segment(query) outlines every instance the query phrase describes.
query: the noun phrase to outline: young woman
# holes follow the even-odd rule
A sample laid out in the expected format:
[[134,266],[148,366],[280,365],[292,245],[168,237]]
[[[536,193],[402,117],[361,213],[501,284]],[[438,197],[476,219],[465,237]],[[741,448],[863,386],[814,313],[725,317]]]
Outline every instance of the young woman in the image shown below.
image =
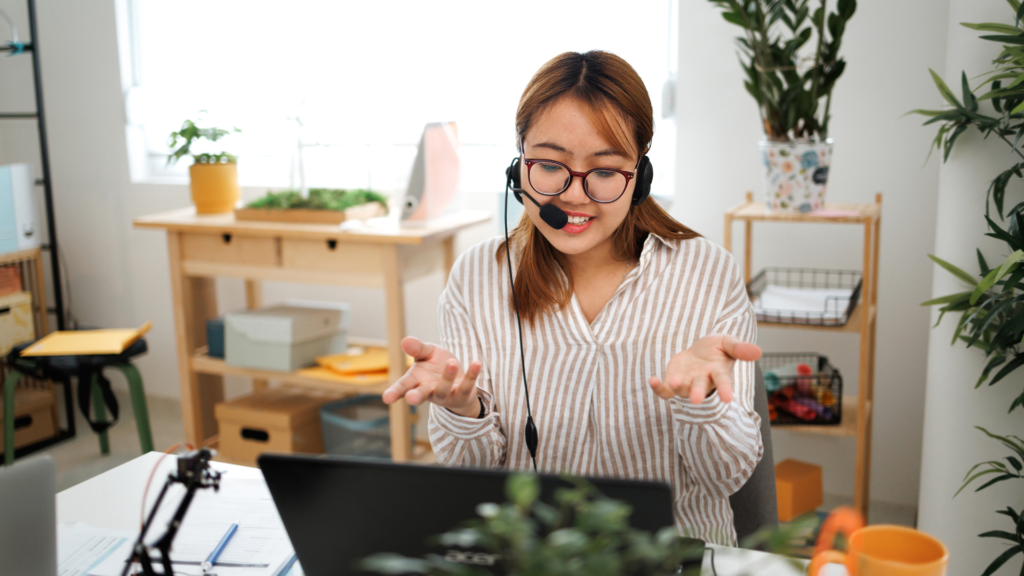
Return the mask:
[[[416,360],[412,368],[383,394],[389,404],[403,397],[413,406],[431,401],[430,439],[438,460],[445,465],[529,470],[533,464],[523,436],[528,414],[521,367],[525,364],[530,406],[540,436],[535,461],[541,471],[665,481],[674,488],[676,523],[682,533],[715,543],[735,546],[736,538],[728,497],[746,482],[762,454],[760,420],[753,408],[753,363],[762,353],[755,344],[756,324],[739,269],[728,252],[674,220],[651,199],[634,205],[634,190],[643,185],[642,162],[653,136],[652,106],[642,80],[628,63],[611,53],[564,53],[545,64],[526,86],[517,111],[518,175],[526,213],[510,237],[514,300],[503,236],[481,243],[458,258],[439,304],[440,346],[406,337],[402,348]],[[539,206],[550,203],[566,213],[569,222],[558,230],[541,217]],[[523,323],[521,363],[516,304]]]

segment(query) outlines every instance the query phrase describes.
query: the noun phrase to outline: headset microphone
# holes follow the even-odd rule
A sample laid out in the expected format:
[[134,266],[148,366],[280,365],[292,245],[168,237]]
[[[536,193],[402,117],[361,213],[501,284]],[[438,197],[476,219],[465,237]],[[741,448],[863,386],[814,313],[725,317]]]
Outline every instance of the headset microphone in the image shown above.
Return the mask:
[[522,189],[518,189],[519,193],[526,196],[528,199],[540,208],[540,218],[551,227],[557,230],[564,228],[568,222],[568,215],[562,210],[551,203],[541,205]]

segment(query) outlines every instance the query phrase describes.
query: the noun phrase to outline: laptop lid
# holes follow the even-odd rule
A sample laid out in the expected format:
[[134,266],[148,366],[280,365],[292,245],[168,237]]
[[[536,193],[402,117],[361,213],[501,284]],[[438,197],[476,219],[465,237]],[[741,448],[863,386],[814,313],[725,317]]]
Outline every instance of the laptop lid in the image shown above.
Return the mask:
[[56,524],[56,474],[54,461],[48,455],[17,462],[8,467],[0,467],[0,568],[1,573],[21,576],[53,576],[57,575]]
[[[428,546],[428,539],[456,528],[467,520],[477,518],[476,507],[482,502],[506,502],[505,485],[509,473],[502,471],[399,464],[361,459],[265,454],[259,457],[259,464],[304,572],[310,576],[330,576],[359,573],[354,567],[356,562],[375,553],[388,552],[419,558],[430,552],[445,555],[448,551]],[[628,502],[634,508],[630,520],[632,527],[653,533],[674,523],[671,489],[667,484],[591,477],[590,482],[607,497]],[[555,488],[568,485],[556,476],[541,475],[541,500],[551,502]]]

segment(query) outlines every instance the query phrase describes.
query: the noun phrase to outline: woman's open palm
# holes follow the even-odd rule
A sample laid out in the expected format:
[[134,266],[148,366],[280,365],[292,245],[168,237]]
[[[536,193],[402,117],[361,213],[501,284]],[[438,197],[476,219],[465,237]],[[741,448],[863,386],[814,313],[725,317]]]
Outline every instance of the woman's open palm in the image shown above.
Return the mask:
[[732,378],[733,368],[736,360],[755,361],[761,357],[761,350],[757,345],[740,341],[732,335],[715,334],[701,338],[688,349],[673,356],[669,362],[663,378],[651,377],[648,382],[657,395],[665,400],[677,396],[688,398],[692,404],[699,404],[716,388],[722,401],[730,403],[734,394]]
[[476,417],[480,412],[476,383],[482,368],[481,362],[473,361],[465,372],[459,364],[458,360],[448,351],[435,344],[425,343],[414,337],[407,337],[401,343],[403,351],[414,359],[415,363],[404,375],[383,393],[382,398],[385,403],[391,404],[403,397],[413,406],[417,406],[428,400],[457,414],[469,417]]

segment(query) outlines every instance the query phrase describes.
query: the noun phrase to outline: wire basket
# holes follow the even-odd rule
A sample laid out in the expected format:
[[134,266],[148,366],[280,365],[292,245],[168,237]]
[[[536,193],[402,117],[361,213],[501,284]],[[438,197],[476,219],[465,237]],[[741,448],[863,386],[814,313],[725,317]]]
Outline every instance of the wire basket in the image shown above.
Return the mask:
[[[805,268],[765,268],[750,281],[747,288],[748,294],[755,307],[756,319],[761,322],[827,326],[842,326],[847,323],[859,300],[862,283],[862,273],[858,271],[813,269]],[[765,309],[756,303],[770,286],[785,289],[828,290],[851,290],[848,296],[825,296],[821,309],[809,310]]]
[[770,420],[772,424],[829,425],[839,425],[842,419],[842,378],[837,369],[830,365],[827,357],[813,353],[767,353],[758,362],[764,374],[765,386],[768,397]]

